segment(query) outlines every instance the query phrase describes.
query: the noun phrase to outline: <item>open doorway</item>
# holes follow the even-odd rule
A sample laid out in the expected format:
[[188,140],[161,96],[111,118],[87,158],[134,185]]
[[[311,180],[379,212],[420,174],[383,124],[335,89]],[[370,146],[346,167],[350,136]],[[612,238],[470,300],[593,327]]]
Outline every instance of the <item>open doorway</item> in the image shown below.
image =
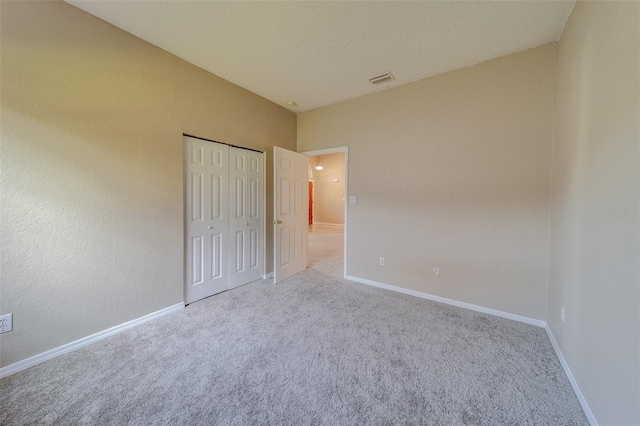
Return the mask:
[[[310,265],[321,258],[325,260],[329,258],[341,265],[331,265],[331,269],[339,268],[343,279],[346,275],[347,214],[347,202],[348,153],[347,146],[316,151],[304,152],[309,158],[309,259]],[[328,252],[334,253],[327,258]],[[318,254],[314,260],[314,252]]]

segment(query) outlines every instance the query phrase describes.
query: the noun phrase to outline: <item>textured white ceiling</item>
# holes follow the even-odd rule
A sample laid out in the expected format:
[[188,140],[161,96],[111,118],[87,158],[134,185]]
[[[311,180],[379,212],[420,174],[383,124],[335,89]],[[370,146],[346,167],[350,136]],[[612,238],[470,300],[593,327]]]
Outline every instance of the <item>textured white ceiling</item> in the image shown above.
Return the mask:
[[[132,1],[66,0],[74,5],[204,69],[296,112],[305,111],[424,78],[557,40],[576,1],[400,1],[386,2],[362,1],[356,2],[338,1],[314,2],[292,1],[265,2],[171,1]],[[367,80],[388,71],[395,76],[395,81],[374,86]],[[287,100],[296,101],[297,107],[287,106]]]

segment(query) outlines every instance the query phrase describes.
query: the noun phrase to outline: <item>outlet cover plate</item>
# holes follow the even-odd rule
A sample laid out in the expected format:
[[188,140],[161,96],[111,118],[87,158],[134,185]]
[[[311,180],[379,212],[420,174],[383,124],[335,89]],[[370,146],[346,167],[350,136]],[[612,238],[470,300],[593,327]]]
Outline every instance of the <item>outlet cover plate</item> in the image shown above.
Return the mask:
[[0,334],[12,331],[13,328],[12,323],[12,314],[8,314],[0,316]]

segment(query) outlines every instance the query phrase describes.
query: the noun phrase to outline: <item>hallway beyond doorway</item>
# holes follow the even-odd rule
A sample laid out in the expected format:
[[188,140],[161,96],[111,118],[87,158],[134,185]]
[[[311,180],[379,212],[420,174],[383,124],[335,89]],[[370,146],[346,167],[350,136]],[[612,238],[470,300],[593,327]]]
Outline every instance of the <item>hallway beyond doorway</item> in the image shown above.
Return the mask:
[[338,226],[316,225],[309,225],[309,267],[323,272],[332,278],[339,279],[343,279],[344,245],[344,228]]

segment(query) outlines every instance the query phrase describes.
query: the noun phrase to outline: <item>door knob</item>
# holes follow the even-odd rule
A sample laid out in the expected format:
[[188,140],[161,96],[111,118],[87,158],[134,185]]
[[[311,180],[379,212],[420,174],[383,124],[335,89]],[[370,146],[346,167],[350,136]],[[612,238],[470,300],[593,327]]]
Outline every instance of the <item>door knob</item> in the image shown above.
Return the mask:
[[277,220],[277,224],[279,225],[283,223],[283,221],[281,220]]

